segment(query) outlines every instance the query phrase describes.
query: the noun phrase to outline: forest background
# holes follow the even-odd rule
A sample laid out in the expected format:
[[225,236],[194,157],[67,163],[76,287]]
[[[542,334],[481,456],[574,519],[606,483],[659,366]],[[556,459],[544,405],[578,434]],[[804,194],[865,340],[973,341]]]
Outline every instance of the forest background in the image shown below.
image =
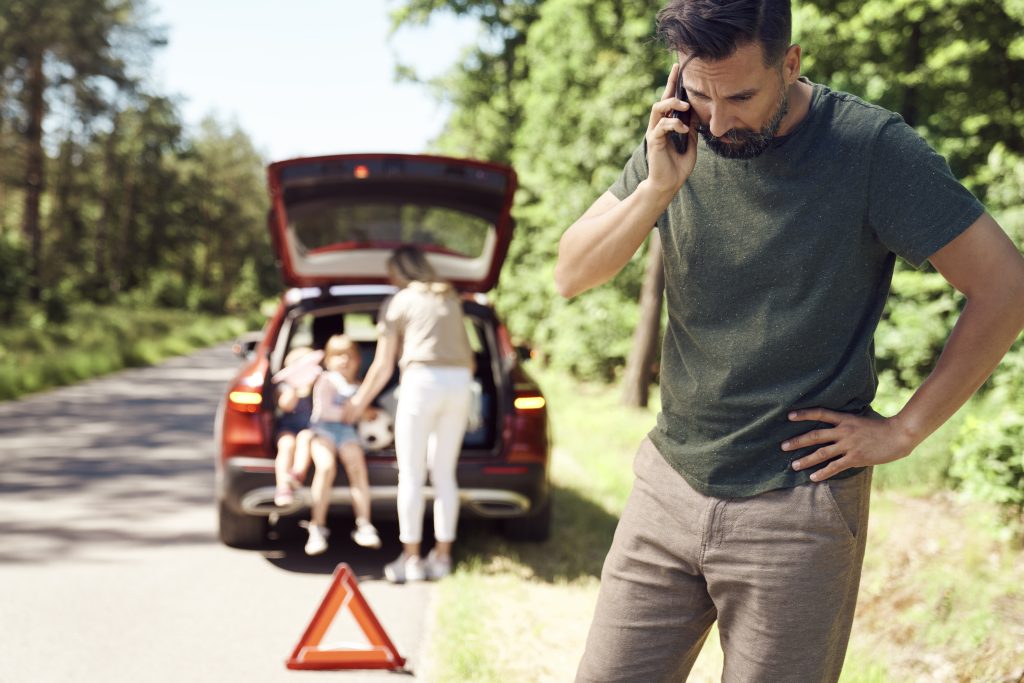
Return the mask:
[[[263,160],[244,131],[209,118],[194,131],[186,128],[173,98],[146,85],[145,72],[166,38],[147,22],[144,0],[1,0],[0,22],[0,398],[113,368],[98,352],[64,365],[52,359],[113,327],[124,338],[147,326],[209,328],[205,321],[234,315],[249,324],[259,320],[261,303],[281,290],[265,225],[267,202]],[[646,0],[406,0],[394,4],[394,29],[425,24],[442,12],[477,18],[482,26],[479,40],[450,72],[422,85],[454,108],[431,151],[513,164],[521,182],[514,209],[518,228],[495,301],[514,336],[536,349],[545,366],[581,379],[620,382],[635,344],[632,402],[645,404],[663,315],[657,268],[648,267],[650,242],[612,283],[567,301],[555,294],[552,275],[559,236],[612,182],[643,134],[650,106],[662,89],[672,58],[652,37],[658,2]],[[1018,245],[1024,244],[1024,0],[799,0],[794,3],[794,40],[803,46],[805,76],[898,112],[947,158],[953,171],[984,203]],[[976,399],[959,416],[938,476],[954,488],[1003,505],[1009,526],[1020,525],[1024,494],[1024,351],[1019,341]],[[876,338],[882,412],[895,410],[931,368],[964,301],[929,266],[918,272],[899,262],[889,304]],[[136,347],[118,360],[123,364],[146,362],[151,357]],[[401,65],[397,78],[417,81],[416,66]],[[40,358],[36,375],[25,370]]]

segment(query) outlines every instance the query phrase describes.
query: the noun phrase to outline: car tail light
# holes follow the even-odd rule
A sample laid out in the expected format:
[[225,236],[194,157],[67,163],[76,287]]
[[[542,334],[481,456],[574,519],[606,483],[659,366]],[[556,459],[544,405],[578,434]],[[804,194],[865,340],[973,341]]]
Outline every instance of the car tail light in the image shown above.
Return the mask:
[[228,398],[229,405],[234,409],[241,412],[251,413],[255,413],[259,411],[263,400],[262,393],[249,389],[244,390],[235,390],[230,392]]
[[545,398],[533,387],[517,388],[513,403],[513,410],[510,421],[508,463],[542,463],[546,461],[548,453],[548,424]]
[[517,411],[530,411],[543,409],[546,405],[546,401],[543,396],[535,395],[520,395],[515,398],[514,402],[514,406]]

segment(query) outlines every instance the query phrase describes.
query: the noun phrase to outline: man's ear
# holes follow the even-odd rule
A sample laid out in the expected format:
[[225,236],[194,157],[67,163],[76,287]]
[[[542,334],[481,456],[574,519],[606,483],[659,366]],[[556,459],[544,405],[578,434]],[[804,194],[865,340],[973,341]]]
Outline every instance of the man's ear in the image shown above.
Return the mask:
[[784,56],[782,70],[784,81],[787,86],[796,82],[800,78],[801,58],[801,47],[797,44],[793,44],[787,50]]

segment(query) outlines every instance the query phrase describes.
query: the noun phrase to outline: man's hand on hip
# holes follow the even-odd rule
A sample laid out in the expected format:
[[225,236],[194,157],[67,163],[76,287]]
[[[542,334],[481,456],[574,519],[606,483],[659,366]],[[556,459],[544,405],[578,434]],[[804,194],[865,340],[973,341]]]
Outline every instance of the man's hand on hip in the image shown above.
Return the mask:
[[831,428],[815,430],[783,442],[781,446],[783,451],[791,451],[810,446],[822,446],[815,451],[792,462],[793,470],[804,470],[831,460],[828,465],[811,475],[812,480],[818,482],[825,480],[849,468],[871,466],[892,462],[909,455],[917,444],[899,425],[895,418],[881,418],[863,417],[821,408],[794,410],[789,415],[790,421],[816,421],[831,424]]

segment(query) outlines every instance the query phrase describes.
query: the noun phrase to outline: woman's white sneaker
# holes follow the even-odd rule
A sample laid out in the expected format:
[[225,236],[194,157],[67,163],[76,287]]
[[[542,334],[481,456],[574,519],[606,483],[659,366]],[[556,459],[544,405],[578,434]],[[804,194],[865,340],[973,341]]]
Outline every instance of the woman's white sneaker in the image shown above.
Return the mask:
[[425,562],[418,556],[407,556],[403,553],[394,561],[385,565],[384,571],[386,579],[393,583],[403,583],[413,581],[422,581],[426,579]]
[[431,580],[439,580],[451,574],[452,568],[452,562],[450,554],[440,559],[432,549],[425,562],[427,577]]

